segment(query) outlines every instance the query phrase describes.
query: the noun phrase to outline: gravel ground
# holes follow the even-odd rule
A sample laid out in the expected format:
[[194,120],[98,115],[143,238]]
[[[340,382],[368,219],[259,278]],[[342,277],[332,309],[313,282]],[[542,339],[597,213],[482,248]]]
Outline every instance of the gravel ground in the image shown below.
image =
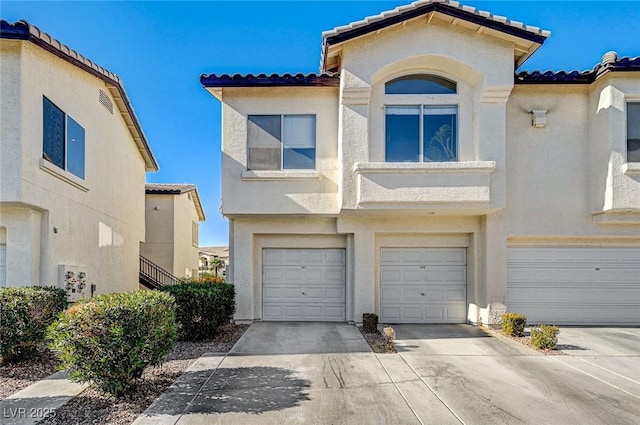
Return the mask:
[[547,355],[563,355],[566,354],[557,348],[559,347],[549,350],[543,349],[539,349],[533,346],[530,340],[530,336],[526,335],[522,337],[511,336],[505,334],[499,330],[494,331],[507,338],[517,342],[530,348],[534,350],[538,351]]
[[93,424],[115,425],[130,424],[163,392],[185,371],[192,362],[206,352],[228,352],[235,343],[246,330],[249,325],[228,325],[220,328],[218,335],[212,340],[195,342],[181,341],[176,343],[171,351],[166,357],[164,363],[157,367],[148,367],[141,378],[135,392],[120,399],[105,398],[92,389],[88,389],[56,411],[54,417],[50,417],[38,423],[44,425]]
[[386,349],[385,344],[385,339],[383,335],[378,331],[375,333],[365,333],[362,327],[360,325],[358,328],[362,334],[364,338],[371,348],[375,353],[385,353],[383,354],[392,353],[397,353],[394,347],[390,350]]
[[34,358],[13,364],[4,364],[0,365],[0,400],[5,398],[54,373],[59,363],[51,351],[47,349],[43,349],[41,353]]

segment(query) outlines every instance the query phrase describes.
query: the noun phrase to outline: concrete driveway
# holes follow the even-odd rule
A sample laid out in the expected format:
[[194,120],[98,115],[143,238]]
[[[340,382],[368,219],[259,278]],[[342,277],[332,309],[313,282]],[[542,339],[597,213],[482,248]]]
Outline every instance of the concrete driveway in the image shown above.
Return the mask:
[[[600,369],[607,367],[600,354],[612,349],[606,342],[588,342],[579,334],[561,341],[567,348],[592,347],[581,351],[583,359],[572,356],[545,356],[507,340],[467,325],[396,325],[398,354],[377,355],[372,353],[356,327],[344,324],[316,323],[254,323],[227,356],[212,354],[202,357],[162,396],[137,420],[136,424],[466,424],[640,424],[640,384],[636,381],[638,353],[636,342],[627,344],[621,335],[620,350],[627,350],[621,359],[621,351],[605,352],[618,357],[610,371],[599,375],[586,371],[572,363]],[[622,376],[626,361],[634,364],[631,376]]]
[[436,325],[432,326],[396,325],[399,355],[446,405],[466,424],[640,424],[640,334],[638,329],[621,329],[612,334],[603,329],[562,329],[559,342],[568,354],[545,356],[502,337],[497,337],[480,329],[465,325]]

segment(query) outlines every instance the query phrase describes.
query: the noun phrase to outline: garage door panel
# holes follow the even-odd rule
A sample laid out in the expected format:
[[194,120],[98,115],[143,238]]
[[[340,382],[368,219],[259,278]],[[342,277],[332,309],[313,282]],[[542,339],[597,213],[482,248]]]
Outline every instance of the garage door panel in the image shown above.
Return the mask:
[[381,281],[381,320],[391,323],[462,323],[466,321],[466,249],[459,248],[382,248],[381,255],[380,277]]
[[263,320],[320,321],[345,321],[345,249],[268,249],[263,249]]
[[507,309],[527,315],[530,323],[543,322],[562,324],[594,324],[599,325],[612,324],[640,324],[640,248],[577,248],[537,247],[535,248],[509,248]]

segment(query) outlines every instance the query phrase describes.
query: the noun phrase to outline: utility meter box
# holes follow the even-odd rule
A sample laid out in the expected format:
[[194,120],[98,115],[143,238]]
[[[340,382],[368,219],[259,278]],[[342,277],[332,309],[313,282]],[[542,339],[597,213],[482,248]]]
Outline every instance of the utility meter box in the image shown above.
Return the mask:
[[60,287],[66,290],[68,302],[75,302],[86,296],[87,286],[87,268],[73,265],[59,265],[58,270],[58,282]]

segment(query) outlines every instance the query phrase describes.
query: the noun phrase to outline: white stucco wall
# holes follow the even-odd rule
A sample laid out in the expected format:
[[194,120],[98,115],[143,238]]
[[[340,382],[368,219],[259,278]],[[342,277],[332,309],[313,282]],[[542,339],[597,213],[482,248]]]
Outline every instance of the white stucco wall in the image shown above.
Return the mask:
[[[26,41],[10,41],[2,39],[2,62],[4,68],[6,48],[13,52],[18,43],[21,47],[19,59],[12,52],[9,56],[11,67],[9,76],[3,67],[2,138],[2,172],[7,169],[5,161],[17,161],[12,167],[20,171],[2,179],[0,226],[7,226],[7,284],[56,284],[59,263],[88,267],[88,284],[97,284],[97,293],[131,290],[138,288],[138,262],[139,244],[144,238],[144,194],[145,164],[104,82],[61,59]],[[80,179],[42,159],[43,129],[43,96],[47,97],[85,129],[85,179]],[[97,101],[101,88],[115,105],[113,115]],[[20,96],[5,103],[5,85]],[[40,246],[31,243],[31,235],[40,234]],[[22,264],[13,260],[19,246]],[[33,271],[35,263],[40,263],[38,272]]]
[[[334,214],[338,213],[337,200],[337,88],[303,88],[252,89],[223,89],[222,184],[222,213],[230,215],[248,213],[273,214]],[[248,115],[261,115],[296,114],[316,114],[316,171],[310,170],[295,171],[289,170],[247,172],[247,125]]]
[[142,255],[162,268],[177,277],[190,277],[194,275],[193,271],[198,269],[198,244],[192,244],[192,222],[200,223],[195,205],[190,194],[184,193],[179,195],[165,194],[146,194],[146,241],[140,245],[140,251]]

